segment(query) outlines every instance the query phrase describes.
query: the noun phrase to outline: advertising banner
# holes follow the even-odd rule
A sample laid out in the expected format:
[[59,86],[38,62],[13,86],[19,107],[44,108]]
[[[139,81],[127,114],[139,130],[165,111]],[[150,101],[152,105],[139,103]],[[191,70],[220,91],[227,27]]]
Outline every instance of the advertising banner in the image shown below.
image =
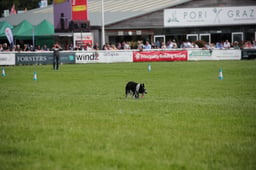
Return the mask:
[[254,48],[250,49],[243,49],[242,52],[242,59],[256,59],[256,48],[252,49]]
[[16,65],[23,65],[40,64],[48,64],[52,63],[53,59],[52,53],[40,53],[29,52],[25,53],[16,53]]
[[229,49],[231,50],[213,50],[213,57],[216,58],[218,59],[216,60],[241,60],[241,50],[235,50]]
[[5,30],[5,34],[9,42],[9,44],[13,45],[13,35],[12,31],[10,27],[6,27]]
[[217,50],[219,49],[209,50],[195,49],[196,50],[192,49],[188,50],[188,60],[195,60],[193,61],[200,60],[241,60],[241,50]]
[[99,51],[99,58],[102,62],[106,63],[119,62],[133,62],[132,55],[133,54],[132,51]]
[[74,64],[75,62],[75,52],[71,52],[61,51],[60,54],[60,63],[63,64]]
[[76,52],[75,57],[75,63],[83,64],[90,63],[107,63],[124,62],[132,62],[132,51],[90,51],[85,51],[83,52]]
[[87,4],[87,0],[72,0],[72,19],[73,21],[80,20],[88,20]]
[[137,52],[139,51],[133,52],[133,62],[143,62],[160,61],[187,61],[188,59],[187,51],[183,50],[179,51],[149,51]]
[[0,53],[0,65],[15,65],[15,53]]
[[190,49],[189,51],[188,49],[188,59],[189,61],[194,60],[192,61],[203,60],[216,60],[218,59],[213,57],[213,52],[210,50],[195,49],[194,51],[194,49]]
[[[24,65],[41,64],[52,64],[53,62],[53,52],[31,52],[27,53],[16,53],[16,65]],[[71,64],[75,62],[75,57],[74,59],[75,53],[73,52],[60,52],[60,63],[65,64]]]
[[86,47],[89,43],[92,46],[94,42],[93,41],[93,34],[89,32],[83,33],[85,32],[81,33],[83,32],[79,33],[74,33],[73,36],[74,47],[79,46]]
[[221,7],[199,8],[181,8],[165,9],[164,12],[164,26],[167,27],[181,27],[202,26],[207,26],[228,25],[232,25],[251,24],[255,24],[256,22],[256,6],[244,6],[240,7],[238,6],[236,7]]

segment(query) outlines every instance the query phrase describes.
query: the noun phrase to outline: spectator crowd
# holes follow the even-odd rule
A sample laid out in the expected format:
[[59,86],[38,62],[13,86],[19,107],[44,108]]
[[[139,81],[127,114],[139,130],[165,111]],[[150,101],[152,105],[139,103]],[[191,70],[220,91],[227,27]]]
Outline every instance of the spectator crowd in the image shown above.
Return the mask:
[[[141,51],[146,50],[157,49],[161,49],[165,50],[166,49],[191,48],[214,49],[241,49],[256,48],[256,41],[250,41],[240,42],[234,41],[236,42],[231,43],[227,40],[219,42],[209,44],[200,40],[192,42],[191,42],[187,40],[183,42],[178,43],[174,40],[171,40],[167,42],[168,43],[158,41],[151,43],[148,41],[142,42],[144,41],[130,42],[124,41],[116,44],[112,43],[107,43],[102,47],[101,48],[97,42],[93,45],[89,44],[83,45],[78,45],[74,47],[73,46],[72,44],[66,46],[65,50],[74,51],[80,51],[101,50],[139,50]],[[33,47],[33,45],[25,44],[19,44],[13,45],[11,46],[6,43],[2,43],[4,44],[0,44],[0,52],[4,52],[11,51],[19,52],[24,51],[24,52],[33,51],[48,51],[52,50],[52,47],[47,47],[47,45]]]

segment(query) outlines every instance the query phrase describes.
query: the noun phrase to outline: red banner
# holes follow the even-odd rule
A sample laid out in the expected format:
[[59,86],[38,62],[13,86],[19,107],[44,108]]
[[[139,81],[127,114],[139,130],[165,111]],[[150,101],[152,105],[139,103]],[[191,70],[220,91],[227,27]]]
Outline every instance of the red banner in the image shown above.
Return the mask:
[[72,0],[72,19],[73,21],[80,20],[88,20],[87,2],[87,0]]
[[187,61],[188,59],[188,55],[187,51],[183,50],[179,51],[149,51],[137,52],[133,52],[133,62],[140,62],[163,61]]

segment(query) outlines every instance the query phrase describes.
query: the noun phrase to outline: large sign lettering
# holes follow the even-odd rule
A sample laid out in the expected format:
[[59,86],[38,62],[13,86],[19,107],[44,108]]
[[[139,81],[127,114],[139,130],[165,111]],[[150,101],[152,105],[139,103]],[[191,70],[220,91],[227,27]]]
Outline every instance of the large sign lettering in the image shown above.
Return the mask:
[[95,63],[99,62],[99,56],[97,52],[77,52],[75,55],[75,62],[80,64],[83,63]]
[[52,54],[48,53],[32,53],[28,52],[30,53],[16,53],[16,63],[17,65],[22,64],[20,65],[31,64],[47,64],[52,63]]
[[182,8],[168,9],[164,10],[164,26],[167,27],[179,27],[202,26],[231,25],[252,24],[256,24],[256,6],[245,6],[241,7],[222,7],[200,8]]

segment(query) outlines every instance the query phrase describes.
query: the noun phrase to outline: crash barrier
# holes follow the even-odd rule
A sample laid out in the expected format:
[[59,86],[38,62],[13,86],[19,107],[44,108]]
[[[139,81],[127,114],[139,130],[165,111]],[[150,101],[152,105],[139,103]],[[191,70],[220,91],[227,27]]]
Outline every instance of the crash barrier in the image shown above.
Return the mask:
[[[100,63],[105,63],[128,62],[144,62],[167,61],[186,61],[209,60],[231,60],[252,59],[256,59],[256,49],[243,49],[241,50],[237,49],[221,50],[213,49],[215,50],[193,49],[177,49],[173,50],[156,50],[140,51],[136,50],[104,51],[60,51],[60,64],[77,64]],[[45,64],[52,64],[53,58],[53,51],[48,51],[44,52],[40,51],[38,52],[0,52],[0,65],[22,65]]]

